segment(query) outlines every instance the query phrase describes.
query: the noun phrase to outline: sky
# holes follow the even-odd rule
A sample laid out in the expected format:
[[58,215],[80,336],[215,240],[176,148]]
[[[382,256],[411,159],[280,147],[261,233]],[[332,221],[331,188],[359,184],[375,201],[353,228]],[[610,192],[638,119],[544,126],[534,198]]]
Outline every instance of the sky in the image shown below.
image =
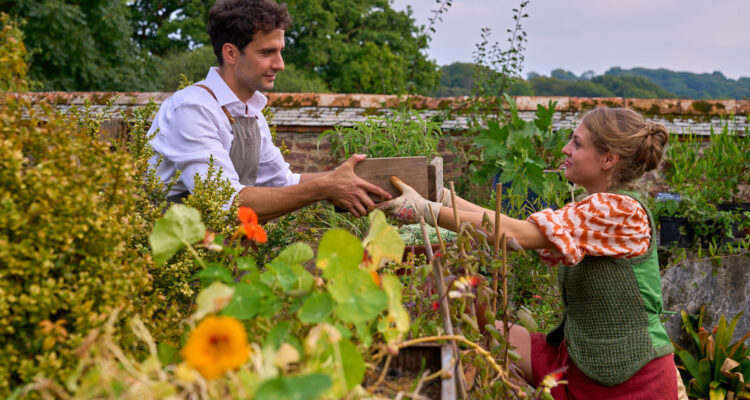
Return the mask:
[[[551,70],[559,67],[579,75],[591,69],[598,75],[615,66],[626,68],[641,67],[654,69],[659,68],[700,73],[719,71],[729,78],[750,77],[750,0],[531,0],[526,9],[530,17],[522,20],[527,36],[523,76],[532,71],[544,75],[549,75]],[[520,0],[453,0],[452,5],[436,25],[428,55],[440,65],[446,65],[456,61],[471,62],[473,50],[480,39],[481,27],[492,29],[492,40],[506,45],[508,36],[505,30],[512,27],[512,9],[518,7]],[[437,0],[393,0],[392,8],[403,11],[410,4],[417,24],[427,24]]]

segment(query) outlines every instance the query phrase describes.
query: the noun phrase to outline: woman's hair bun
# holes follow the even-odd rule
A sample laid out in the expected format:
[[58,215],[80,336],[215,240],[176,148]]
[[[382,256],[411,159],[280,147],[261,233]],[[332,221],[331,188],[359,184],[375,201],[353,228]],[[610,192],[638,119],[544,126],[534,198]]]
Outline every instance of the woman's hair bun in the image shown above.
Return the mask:
[[641,151],[644,158],[645,166],[645,170],[648,171],[652,170],[658,167],[663,155],[665,147],[668,141],[668,131],[665,125],[646,120],[645,133],[646,133],[644,142]]

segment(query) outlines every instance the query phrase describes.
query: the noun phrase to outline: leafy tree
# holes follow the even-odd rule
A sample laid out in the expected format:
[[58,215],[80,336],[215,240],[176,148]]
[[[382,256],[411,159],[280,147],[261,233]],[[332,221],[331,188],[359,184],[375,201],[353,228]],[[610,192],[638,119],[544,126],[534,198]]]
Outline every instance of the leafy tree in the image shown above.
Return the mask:
[[596,76],[596,73],[592,70],[587,70],[580,75],[578,79],[585,80],[590,80]]
[[626,76],[618,77],[606,75],[601,75],[591,79],[591,82],[601,85],[617,96],[636,98],[676,98],[675,94],[668,92],[658,85],[645,78],[637,76]]
[[292,0],[287,3],[294,22],[286,34],[288,45],[285,51],[285,59],[288,64],[293,64],[298,70],[317,74],[326,82],[332,91],[339,93],[404,93],[409,92],[428,93],[439,80],[439,72],[435,63],[427,59],[425,52],[427,45],[427,36],[424,29],[415,25],[410,7],[405,11],[395,11],[388,0]]
[[588,97],[611,97],[614,95],[611,91],[604,87],[591,81],[580,80],[574,81],[569,81],[541,76],[530,80],[530,83],[534,89],[534,93],[539,96],[565,96]]
[[568,81],[574,81],[578,80],[578,77],[573,73],[569,71],[559,68],[552,70],[550,76],[557,79]]
[[738,80],[729,79],[719,72],[699,74],[688,72],[678,72],[665,69],[651,69],[643,68],[623,69],[619,67],[613,67],[604,74],[618,77],[631,76],[639,76],[647,79],[682,98],[705,99],[745,99],[750,98],[750,78],[743,77]]
[[140,47],[154,54],[161,56],[190,49],[202,44],[210,44],[210,40],[206,30],[208,10],[215,4],[215,0],[135,0],[130,2],[129,6],[132,16],[130,23],[133,31],[133,38]]
[[441,97],[448,97],[465,96],[470,95],[474,85],[473,76],[475,65],[472,63],[455,62],[451,64],[440,68],[441,74],[439,86],[431,95]]
[[313,73],[308,73],[304,71],[300,71],[294,64],[286,64],[285,70],[280,72],[275,82],[273,92],[280,92],[303,93],[328,93],[331,91],[321,77]]
[[164,66],[164,73],[159,85],[159,89],[163,91],[175,91],[180,85],[181,74],[183,74],[192,82],[196,82],[204,79],[210,67],[217,65],[217,60],[214,54],[212,46],[202,46],[194,50],[186,50],[168,54],[163,58]]
[[29,78],[38,82],[41,90],[152,90],[155,82],[154,70],[158,68],[157,61],[137,48],[131,37],[127,6],[121,1],[95,0],[76,1],[70,0],[40,0],[34,1],[0,0],[0,9],[6,10],[14,20],[20,21],[26,47],[29,51]]

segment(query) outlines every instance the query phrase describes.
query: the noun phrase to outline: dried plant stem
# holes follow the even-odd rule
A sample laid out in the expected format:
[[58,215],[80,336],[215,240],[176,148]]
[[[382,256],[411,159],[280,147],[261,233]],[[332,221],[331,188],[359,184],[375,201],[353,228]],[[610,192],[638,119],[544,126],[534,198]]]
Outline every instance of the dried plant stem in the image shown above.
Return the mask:
[[[441,317],[443,321],[443,328],[447,335],[453,336],[453,328],[451,320],[450,311],[447,297],[445,294],[446,289],[442,272],[442,267],[440,258],[432,258],[434,284],[438,292],[439,300],[439,306],[441,313]],[[467,399],[466,387],[461,370],[457,376],[459,389],[462,398]],[[457,345],[454,341],[452,344],[454,357],[457,359],[460,367],[460,356]],[[420,216],[419,221],[423,229],[423,234],[427,242],[426,228],[424,225],[424,218]],[[428,244],[429,251],[431,252],[431,248]]]
[[503,282],[503,299],[502,318],[504,325],[504,332],[506,344],[504,355],[504,365],[508,366],[509,358],[509,349],[510,345],[509,334],[509,327],[507,307],[508,307],[508,285],[507,246],[507,239],[504,233],[501,240],[502,242],[502,266],[503,270],[502,274]]
[[437,237],[441,247],[441,250],[442,254],[446,254],[446,246],[444,241],[443,241],[437,221],[437,216],[435,212],[433,209],[431,204],[427,204],[430,211],[432,218],[434,222],[434,227],[436,230]]
[[[501,228],[500,230],[501,212],[502,188],[502,183],[497,183],[496,188],[495,218],[494,231],[494,249],[496,253],[499,253],[500,241],[500,236]],[[492,287],[494,292],[497,293],[497,289],[498,275],[497,268],[493,268],[493,285]],[[493,315],[497,316],[496,315],[497,311],[497,297],[493,300],[492,309]]]
[[400,343],[397,347],[402,348],[417,344],[424,343],[447,340],[448,341],[458,342],[459,341],[467,345],[476,351],[487,360],[497,373],[497,375],[490,384],[492,384],[501,378],[503,381],[517,392],[521,391],[520,387],[510,381],[508,372],[498,365],[492,355],[482,347],[462,336],[456,335],[441,335],[414,339]]
[[[432,261],[433,257],[432,247],[429,238],[425,221],[423,217],[419,217],[419,223],[422,233],[423,237],[423,241],[425,248],[425,253],[427,257],[427,261],[430,262]],[[431,211],[431,206],[430,209]]]
[[387,357],[380,375],[376,381],[368,390],[372,393],[383,381],[390,365],[392,359],[392,355],[389,354]]
[[457,206],[457,200],[453,181],[449,181],[449,186],[451,194],[452,206],[454,213],[454,218],[456,230],[457,234],[460,230],[460,219]]

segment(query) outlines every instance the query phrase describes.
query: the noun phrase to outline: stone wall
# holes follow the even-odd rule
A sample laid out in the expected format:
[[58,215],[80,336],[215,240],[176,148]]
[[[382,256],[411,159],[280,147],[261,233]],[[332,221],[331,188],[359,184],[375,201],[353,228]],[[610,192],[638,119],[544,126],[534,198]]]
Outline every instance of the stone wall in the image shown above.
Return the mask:
[[750,331],[750,308],[750,257],[746,254],[724,257],[718,262],[707,260],[686,260],[661,272],[664,310],[677,313],[669,316],[666,327],[671,339],[690,351],[694,351],[691,342],[683,329],[679,311],[684,310],[689,314],[697,315],[702,307],[706,308],[704,322],[706,329],[710,329],[717,324],[721,314],[727,318],[727,322],[739,312],[744,312],[736,327],[733,337],[733,343]]
[[[469,97],[449,98],[429,98],[417,96],[410,97],[390,95],[289,93],[270,93],[268,97],[273,117],[270,122],[276,125],[279,140],[284,142],[291,152],[287,158],[294,170],[302,173],[335,167],[335,161],[329,156],[330,146],[325,140],[318,146],[318,138],[321,133],[337,125],[350,126],[357,121],[364,121],[369,117],[388,114],[390,108],[396,108],[408,103],[419,110],[422,118],[429,118],[440,114],[446,140],[465,148],[468,144],[462,134],[469,129],[469,108],[471,101]],[[750,129],[750,100],[711,100],[602,98],[552,97],[532,97],[518,96],[516,100],[521,118],[532,120],[538,104],[547,105],[549,101],[557,101],[554,124],[556,128],[574,128],[584,113],[593,108],[603,106],[632,108],[657,121],[665,124],[673,134],[681,135],[690,133],[706,136],[711,134],[711,129],[731,119],[731,129],[743,134]],[[71,106],[82,106],[87,100],[95,113],[101,111],[108,100],[115,98],[113,105],[114,114],[154,101],[159,104],[172,94],[170,93],[44,92],[24,94],[34,102],[45,101],[56,106],[61,112],[67,112]],[[449,180],[464,174],[466,166],[442,143],[440,149],[444,159],[445,179]],[[124,135],[124,129],[117,120],[107,122],[105,127],[113,135]]]

